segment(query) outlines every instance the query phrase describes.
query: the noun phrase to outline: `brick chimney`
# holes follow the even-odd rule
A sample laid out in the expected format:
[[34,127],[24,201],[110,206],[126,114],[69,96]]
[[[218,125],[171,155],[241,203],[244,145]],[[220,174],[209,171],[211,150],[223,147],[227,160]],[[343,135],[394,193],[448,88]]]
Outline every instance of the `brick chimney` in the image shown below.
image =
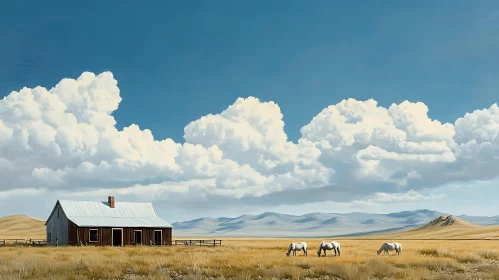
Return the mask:
[[115,203],[114,196],[108,196],[108,201],[110,208],[115,208]]

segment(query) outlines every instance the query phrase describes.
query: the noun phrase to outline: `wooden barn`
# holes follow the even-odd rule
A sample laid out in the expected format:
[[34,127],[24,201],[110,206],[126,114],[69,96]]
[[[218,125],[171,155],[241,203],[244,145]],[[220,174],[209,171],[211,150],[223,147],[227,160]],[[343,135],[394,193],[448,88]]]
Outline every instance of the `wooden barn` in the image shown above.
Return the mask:
[[123,246],[132,245],[172,245],[172,225],[158,217],[151,203],[123,202],[115,202],[114,197],[109,195],[107,202],[85,201],[74,201],[58,200],[45,224],[47,245]]

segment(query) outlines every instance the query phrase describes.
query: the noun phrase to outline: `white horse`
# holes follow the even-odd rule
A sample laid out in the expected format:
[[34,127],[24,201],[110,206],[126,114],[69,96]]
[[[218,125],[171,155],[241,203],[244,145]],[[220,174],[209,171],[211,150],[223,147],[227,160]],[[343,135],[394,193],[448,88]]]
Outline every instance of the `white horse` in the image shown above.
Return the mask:
[[389,254],[388,251],[390,251],[395,250],[397,255],[399,255],[400,254],[402,250],[402,246],[400,243],[396,242],[392,243],[384,243],[381,247],[377,252],[377,255],[381,255],[380,254],[383,250],[385,254]]
[[323,241],[319,244],[317,253],[319,257],[321,256],[321,252],[323,249],[324,253],[324,256],[326,256],[326,250],[334,250],[336,256],[337,254],[340,255],[340,243],[336,241],[330,242],[331,243]]
[[296,252],[297,250],[299,251],[303,250],[304,251],[304,255],[307,256],[307,244],[306,242],[302,242],[300,243],[292,243],[290,244],[286,253],[287,256],[289,256],[290,252],[293,251],[293,256],[296,256]]

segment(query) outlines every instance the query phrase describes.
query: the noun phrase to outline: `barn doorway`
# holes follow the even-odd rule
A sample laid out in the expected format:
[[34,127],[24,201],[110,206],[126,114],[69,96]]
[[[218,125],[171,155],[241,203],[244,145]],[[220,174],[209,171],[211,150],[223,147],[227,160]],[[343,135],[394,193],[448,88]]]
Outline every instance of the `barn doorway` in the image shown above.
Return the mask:
[[155,230],[154,233],[154,244],[157,245],[161,245],[162,243],[162,230]]
[[141,245],[142,243],[142,231],[140,230],[135,230],[134,233],[134,241],[135,245]]
[[115,246],[123,246],[123,230],[121,229],[112,229],[112,245]]

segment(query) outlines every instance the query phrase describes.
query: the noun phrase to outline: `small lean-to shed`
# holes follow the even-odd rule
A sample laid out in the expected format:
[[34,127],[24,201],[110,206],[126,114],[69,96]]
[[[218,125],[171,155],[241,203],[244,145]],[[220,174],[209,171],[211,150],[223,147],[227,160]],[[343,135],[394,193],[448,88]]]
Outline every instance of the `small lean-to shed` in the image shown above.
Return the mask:
[[172,245],[172,225],[158,217],[151,203],[125,202],[115,202],[114,197],[109,195],[107,202],[85,201],[74,201],[58,200],[45,224],[47,245],[56,245],[56,239],[58,245],[85,245],[108,246],[145,245]]

